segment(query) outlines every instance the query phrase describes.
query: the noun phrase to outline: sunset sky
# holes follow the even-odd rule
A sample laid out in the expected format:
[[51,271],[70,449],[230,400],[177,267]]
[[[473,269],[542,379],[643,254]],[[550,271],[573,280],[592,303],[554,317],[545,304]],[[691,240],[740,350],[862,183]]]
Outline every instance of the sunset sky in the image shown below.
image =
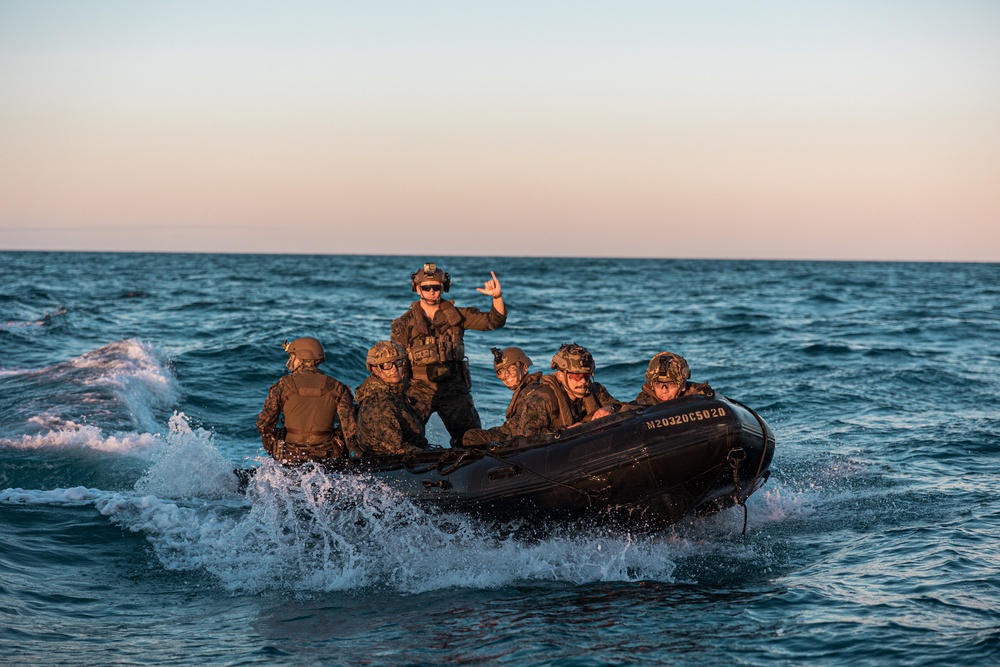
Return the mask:
[[105,250],[715,258],[1000,261],[1000,3],[993,0],[645,2],[341,2],[0,0],[0,250]]

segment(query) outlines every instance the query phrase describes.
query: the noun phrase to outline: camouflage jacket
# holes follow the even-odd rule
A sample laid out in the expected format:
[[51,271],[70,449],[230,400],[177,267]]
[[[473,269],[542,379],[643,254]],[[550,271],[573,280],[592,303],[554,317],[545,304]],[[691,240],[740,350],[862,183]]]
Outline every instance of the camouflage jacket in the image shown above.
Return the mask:
[[358,415],[358,439],[361,446],[368,452],[376,454],[400,454],[409,451],[426,449],[429,445],[424,434],[424,425],[406,394],[406,383],[388,384],[373,374],[362,382],[356,391],[359,406]]
[[548,421],[547,417],[535,408],[541,402],[529,400],[530,394],[538,388],[542,373],[536,372],[524,376],[515,388],[506,412],[506,420],[502,425],[488,429],[473,429],[468,432],[469,436],[463,443],[469,446],[504,441],[520,436],[532,436],[546,431]]
[[532,388],[524,397],[525,430],[534,432],[519,433],[518,435],[533,435],[537,433],[552,432],[566,428],[580,422],[587,422],[598,409],[605,406],[620,404],[601,383],[591,382],[590,394],[580,399],[571,398],[553,374],[542,376],[537,386]]
[[[642,386],[641,391],[631,405],[638,406],[650,406],[659,404],[661,402],[656,396],[651,386],[650,382],[645,382]],[[678,397],[697,395],[714,396],[715,393],[708,383],[694,383],[688,382],[684,390]]]
[[462,377],[461,364],[465,356],[464,345],[464,332],[468,330],[487,331],[503,327],[506,321],[506,313],[501,314],[493,306],[486,314],[473,307],[455,307],[452,301],[442,301],[432,321],[428,319],[419,302],[414,300],[409,310],[391,322],[390,340],[401,345],[406,351],[410,362],[414,380],[436,382],[456,380]]

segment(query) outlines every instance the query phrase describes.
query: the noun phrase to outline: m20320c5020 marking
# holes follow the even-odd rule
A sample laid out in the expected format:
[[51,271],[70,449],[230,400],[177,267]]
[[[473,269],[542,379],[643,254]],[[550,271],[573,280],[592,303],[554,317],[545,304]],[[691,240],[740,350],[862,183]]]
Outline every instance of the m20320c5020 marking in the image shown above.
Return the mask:
[[725,416],[727,411],[722,407],[708,409],[690,412],[645,422],[648,430],[658,428]]

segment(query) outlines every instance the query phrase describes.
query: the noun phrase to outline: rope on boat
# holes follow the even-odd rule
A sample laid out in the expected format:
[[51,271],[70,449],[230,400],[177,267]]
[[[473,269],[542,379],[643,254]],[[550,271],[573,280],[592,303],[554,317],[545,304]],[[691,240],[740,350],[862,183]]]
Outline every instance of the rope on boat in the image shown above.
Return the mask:
[[[767,452],[768,438],[768,428],[756,411],[736,400],[728,399],[740,405],[752,414],[761,428],[762,445],[760,458],[757,469],[750,483],[746,498],[743,498],[740,488],[738,470],[740,462],[745,459],[745,451],[741,448],[730,451],[729,463],[733,470],[734,486],[734,501],[743,508],[744,518],[742,535],[746,534],[748,515],[746,501],[757,489],[757,480],[760,478]],[[738,451],[744,455],[738,458],[733,456]]]
[[745,459],[745,450],[741,447],[730,450],[728,457],[728,462],[732,471],[734,486],[734,504],[741,506],[743,510],[744,518],[743,527],[741,535],[745,535],[747,527],[748,517],[748,511],[745,500],[743,499],[740,487],[739,470],[740,463]]

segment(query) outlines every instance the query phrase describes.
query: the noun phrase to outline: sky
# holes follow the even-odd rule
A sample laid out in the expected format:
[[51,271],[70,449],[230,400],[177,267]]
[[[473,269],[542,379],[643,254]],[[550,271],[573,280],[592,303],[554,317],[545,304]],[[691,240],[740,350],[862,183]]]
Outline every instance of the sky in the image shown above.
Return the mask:
[[0,250],[152,251],[863,260],[1000,261],[1000,4],[994,0],[641,1],[408,2],[0,0]]

